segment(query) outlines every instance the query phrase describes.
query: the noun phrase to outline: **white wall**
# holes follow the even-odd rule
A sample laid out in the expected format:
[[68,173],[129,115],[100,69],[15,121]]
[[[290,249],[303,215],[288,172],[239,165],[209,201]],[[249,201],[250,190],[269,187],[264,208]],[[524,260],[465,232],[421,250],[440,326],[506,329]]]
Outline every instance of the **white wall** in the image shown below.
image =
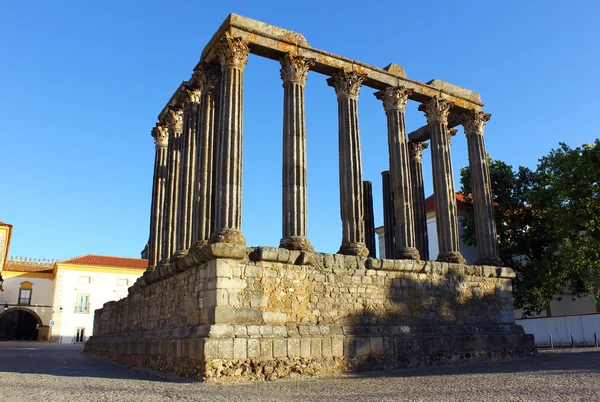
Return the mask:
[[54,282],[52,278],[48,278],[28,277],[26,273],[19,273],[8,271],[3,272],[5,292],[0,293],[0,310],[7,302],[10,308],[14,308],[18,303],[19,291],[21,282],[32,282],[31,304],[27,306],[23,305],[17,306],[36,312],[42,321],[42,325],[48,325],[52,315],[52,309]]
[[[439,252],[437,237],[436,219],[433,217],[427,220],[428,241],[429,245],[429,254],[430,260],[436,260]],[[468,265],[474,264],[478,256],[477,249],[478,248],[465,244],[461,236],[460,241],[460,249],[461,253],[466,260]],[[459,217],[459,235],[462,236],[464,230],[460,222],[460,215]]]
[[554,346],[571,346],[571,334],[573,334],[574,341],[576,345],[587,345],[589,346],[594,344],[594,332],[600,342],[600,313],[595,314],[557,317],[550,317],[523,319],[516,320],[517,325],[522,325],[526,333],[533,334],[535,338],[535,344],[539,347],[545,347],[550,346],[549,335],[552,335]]
[[[128,289],[144,271],[142,270],[137,274],[113,272],[105,272],[63,269],[59,267],[56,278],[54,299],[55,313],[53,317],[55,324],[51,334],[53,342],[66,343],[74,343],[77,328],[84,328],[85,339],[92,335],[93,327],[94,311],[102,307],[104,303],[128,296]],[[76,312],[76,306],[79,295],[89,295],[90,307],[87,312]],[[127,279],[129,283],[125,286],[117,285],[117,279]],[[80,278],[91,277],[90,283],[81,283]]]

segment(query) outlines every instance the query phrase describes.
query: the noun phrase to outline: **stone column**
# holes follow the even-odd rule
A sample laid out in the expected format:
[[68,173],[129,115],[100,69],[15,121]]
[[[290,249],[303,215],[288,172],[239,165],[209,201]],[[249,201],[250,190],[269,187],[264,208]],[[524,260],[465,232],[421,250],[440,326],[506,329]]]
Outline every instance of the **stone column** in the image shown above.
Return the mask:
[[162,257],[162,229],[165,200],[165,188],[167,172],[167,159],[168,131],[166,127],[157,124],[152,130],[152,134],[155,144],[155,157],[153,181],[150,229],[150,237],[148,253],[148,267],[146,272],[152,272]]
[[233,38],[228,33],[215,45],[214,51],[221,65],[221,73],[218,144],[217,161],[217,177],[215,205],[216,212],[216,230],[211,236],[209,243],[229,243],[242,245],[246,244],[241,228],[242,220],[242,145],[243,141],[242,128],[243,98],[243,71],[246,64],[249,51],[247,44],[240,38]]
[[199,123],[197,155],[197,172],[196,176],[197,188],[197,196],[194,220],[194,241],[207,242],[215,228],[213,224],[214,189],[215,185],[215,161],[216,145],[214,140],[217,132],[217,103],[220,75],[220,67],[216,65],[204,64],[196,71],[199,85],[203,87],[198,119]]
[[375,224],[374,223],[373,201],[372,188],[372,181],[363,181],[363,196],[364,214],[366,245],[369,251],[369,257],[374,258],[376,257]]
[[435,97],[420,106],[420,110],[424,111],[427,118],[430,133],[430,137],[434,195],[439,252],[437,260],[445,262],[467,263],[460,252],[460,241],[458,227],[458,221],[456,201],[452,172],[452,165],[450,155],[450,147],[448,127],[448,115],[453,104],[447,100]]
[[411,183],[413,199],[413,210],[415,222],[415,236],[416,246],[419,251],[421,259],[425,261],[429,260],[427,225],[427,220],[425,202],[425,197],[423,176],[422,163],[422,151],[429,146],[425,143],[415,143],[409,142],[408,145],[410,165],[411,175]]
[[179,190],[180,145],[180,140],[182,129],[183,112],[182,109],[171,109],[167,112],[166,121],[169,132],[167,186],[163,236],[164,236],[162,260],[170,260],[176,250],[177,240],[177,234]]
[[183,109],[183,129],[181,137],[180,174],[179,178],[180,184],[179,212],[178,217],[177,249],[176,256],[182,257],[192,245],[193,225],[193,212],[195,208],[196,194],[196,171],[198,116],[199,105],[201,94],[201,89],[193,77],[186,87],[187,100],[184,104]]
[[478,111],[473,111],[461,115],[462,124],[467,138],[469,162],[471,179],[473,203],[475,218],[478,258],[475,264],[498,266],[502,264],[498,257],[496,229],[489,166],[484,140],[484,128],[491,115]]
[[304,89],[309,69],[314,64],[314,60],[292,55],[288,53],[280,61],[282,66],[280,71],[284,89],[283,155],[282,188],[283,211],[282,222],[282,238],[280,242],[280,247],[292,250],[314,250],[307,236],[307,210],[306,157],[306,134],[304,96]]
[[394,206],[393,194],[391,188],[390,172],[385,170],[382,174],[383,204],[384,226],[384,233],[385,255],[379,258],[394,259],[395,239],[395,229]]
[[387,119],[388,133],[388,142],[391,186],[394,195],[395,235],[395,242],[394,259],[409,259],[418,260],[420,256],[415,244],[414,220],[412,202],[412,194],[405,125],[405,107],[412,90],[400,86],[398,87],[389,87],[374,94],[378,99],[382,100]]
[[365,244],[363,208],[362,179],[362,169],[357,104],[359,91],[365,76],[355,72],[348,72],[344,70],[340,70],[327,80],[328,84],[335,88],[338,101],[339,139],[339,164],[342,231],[342,244],[338,253],[366,257],[368,256],[368,250]]

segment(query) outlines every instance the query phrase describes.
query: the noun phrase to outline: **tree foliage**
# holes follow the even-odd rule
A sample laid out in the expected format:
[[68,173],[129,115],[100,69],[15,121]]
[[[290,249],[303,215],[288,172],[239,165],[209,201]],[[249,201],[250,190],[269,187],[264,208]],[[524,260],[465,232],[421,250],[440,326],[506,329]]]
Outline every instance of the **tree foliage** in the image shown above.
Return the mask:
[[[515,307],[524,308],[524,315],[534,315],[547,308],[554,296],[563,294],[563,286],[569,286],[573,295],[583,287],[598,297],[598,279],[600,275],[600,201],[598,197],[600,186],[600,141],[596,140],[593,145],[585,144],[574,149],[561,142],[559,147],[540,159],[536,171],[520,166],[516,171],[504,162],[490,159],[490,177],[494,196],[495,214],[499,245],[499,256],[505,265],[514,268],[518,274],[515,283]],[[467,216],[462,219],[464,230],[463,239],[467,244],[476,245],[474,216]],[[467,202],[472,204],[469,167],[461,169],[461,189]]]

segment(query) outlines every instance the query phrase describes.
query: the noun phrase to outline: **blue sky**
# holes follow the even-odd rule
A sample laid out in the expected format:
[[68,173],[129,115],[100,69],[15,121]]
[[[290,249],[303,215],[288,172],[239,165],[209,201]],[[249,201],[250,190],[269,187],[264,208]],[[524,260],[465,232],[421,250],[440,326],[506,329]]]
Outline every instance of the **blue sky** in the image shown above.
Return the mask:
[[[491,156],[511,164],[531,167],[562,140],[573,147],[598,138],[597,124],[600,60],[600,3],[593,1],[531,1],[477,2],[473,1],[283,2],[120,1],[24,1],[0,3],[0,162],[0,220],[15,225],[9,255],[64,259],[88,253],[137,257],[147,241],[154,148],[150,133],[158,114],[182,80],[188,79],[206,43],[231,11],[303,34],[311,46],[381,67],[393,62],[403,66],[409,77],[423,82],[436,78],[480,92],[487,112],[493,115],[486,129],[486,147]],[[249,245],[277,245],[281,234],[281,160],[283,92],[277,63],[251,55],[245,71],[243,229]],[[309,237],[318,251],[336,252],[340,243],[336,100],[334,90],[326,85],[325,76],[311,72],[306,87],[309,205]],[[362,88],[358,107],[363,155],[363,179],[373,181],[376,226],[382,224],[381,173],[388,166],[385,114],[372,89]],[[453,140],[452,157],[457,182],[460,168],[468,163],[465,137],[461,130]],[[410,102],[406,118],[408,132],[426,124],[415,103]],[[431,193],[431,163],[427,154],[424,160],[427,194]]]

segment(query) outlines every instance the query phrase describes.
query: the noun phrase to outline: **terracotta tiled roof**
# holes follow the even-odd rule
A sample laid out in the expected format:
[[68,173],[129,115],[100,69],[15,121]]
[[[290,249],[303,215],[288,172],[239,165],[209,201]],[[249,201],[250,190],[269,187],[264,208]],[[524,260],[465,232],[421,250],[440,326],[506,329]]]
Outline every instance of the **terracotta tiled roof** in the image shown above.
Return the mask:
[[22,272],[30,272],[51,273],[53,272],[53,268],[52,264],[40,264],[23,262],[9,261],[5,264],[3,271]]
[[[465,199],[462,193],[456,193],[457,209],[460,211],[465,211],[470,210],[470,206],[466,203]],[[432,195],[425,199],[425,205],[426,213],[433,212],[435,211],[435,203],[433,193]]]
[[5,223],[0,221],[0,226],[12,227],[13,225]]
[[89,265],[111,267],[129,268],[142,269],[146,269],[148,265],[148,260],[146,259],[129,258],[93,255],[84,255],[67,260],[58,262],[61,264],[68,264]]

